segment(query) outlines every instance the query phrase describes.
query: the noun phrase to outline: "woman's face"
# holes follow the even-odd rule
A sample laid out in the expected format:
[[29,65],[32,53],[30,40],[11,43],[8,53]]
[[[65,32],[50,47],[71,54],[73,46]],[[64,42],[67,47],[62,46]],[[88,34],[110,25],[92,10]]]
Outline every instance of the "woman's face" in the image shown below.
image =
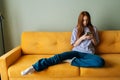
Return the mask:
[[88,22],[88,18],[89,17],[85,16],[83,18],[83,26],[87,26]]

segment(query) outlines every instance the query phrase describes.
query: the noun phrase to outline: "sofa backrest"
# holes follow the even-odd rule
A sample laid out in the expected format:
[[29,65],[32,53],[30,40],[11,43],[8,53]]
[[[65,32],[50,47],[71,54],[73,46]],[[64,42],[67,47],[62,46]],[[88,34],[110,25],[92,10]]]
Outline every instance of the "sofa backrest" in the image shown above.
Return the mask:
[[96,52],[101,54],[102,53],[120,53],[120,30],[110,30],[106,31],[99,31],[99,34],[100,42],[96,49]]
[[[71,32],[23,32],[22,34],[21,45],[23,53],[24,54],[56,54],[66,51],[70,51],[72,48],[71,44],[70,46]],[[96,49],[96,53],[120,53],[120,31],[99,31],[99,36],[100,42]]]
[[21,45],[23,53],[24,54],[57,54],[65,51],[69,51],[73,48],[72,47],[70,44],[71,32],[23,32],[22,34]]

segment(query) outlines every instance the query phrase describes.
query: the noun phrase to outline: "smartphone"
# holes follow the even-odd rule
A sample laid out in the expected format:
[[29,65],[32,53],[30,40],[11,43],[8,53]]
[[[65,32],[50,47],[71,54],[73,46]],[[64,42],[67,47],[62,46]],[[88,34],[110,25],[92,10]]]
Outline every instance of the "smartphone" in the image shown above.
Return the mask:
[[87,35],[91,35],[92,33],[91,32],[87,32]]

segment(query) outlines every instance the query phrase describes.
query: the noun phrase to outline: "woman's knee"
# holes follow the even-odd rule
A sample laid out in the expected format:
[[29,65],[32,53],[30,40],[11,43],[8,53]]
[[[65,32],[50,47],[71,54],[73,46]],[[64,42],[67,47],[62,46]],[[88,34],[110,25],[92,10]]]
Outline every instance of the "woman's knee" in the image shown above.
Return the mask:
[[95,65],[95,67],[103,67],[105,64],[105,60],[104,59],[100,57],[101,58],[97,58],[97,60],[95,61],[97,61]]

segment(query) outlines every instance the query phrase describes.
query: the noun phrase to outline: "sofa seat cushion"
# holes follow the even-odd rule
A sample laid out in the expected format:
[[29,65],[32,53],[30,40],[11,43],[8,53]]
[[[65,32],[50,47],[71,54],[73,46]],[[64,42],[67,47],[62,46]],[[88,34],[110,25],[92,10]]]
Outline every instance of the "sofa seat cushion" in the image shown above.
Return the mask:
[[99,55],[104,58],[106,63],[105,66],[106,67],[100,68],[80,68],[80,72],[81,70],[80,74],[81,72],[80,76],[89,77],[94,77],[92,76],[96,77],[94,76],[99,77],[120,77],[120,54],[101,54],[103,55]]
[[[60,64],[56,64],[58,65],[51,66],[44,70],[39,72],[35,72],[35,73],[23,76],[24,77],[47,77],[45,76],[50,77],[74,77],[79,76],[79,68],[77,67],[72,66],[68,63],[62,63]],[[21,77],[21,71],[25,70],[25,69],[33,64],[41,58],[46,58],[51,56],[53,55],[23,55],[25,56],[21,56],[14,64],[9,67],[8,72],[8,76],[12,78],[19,77]]]

